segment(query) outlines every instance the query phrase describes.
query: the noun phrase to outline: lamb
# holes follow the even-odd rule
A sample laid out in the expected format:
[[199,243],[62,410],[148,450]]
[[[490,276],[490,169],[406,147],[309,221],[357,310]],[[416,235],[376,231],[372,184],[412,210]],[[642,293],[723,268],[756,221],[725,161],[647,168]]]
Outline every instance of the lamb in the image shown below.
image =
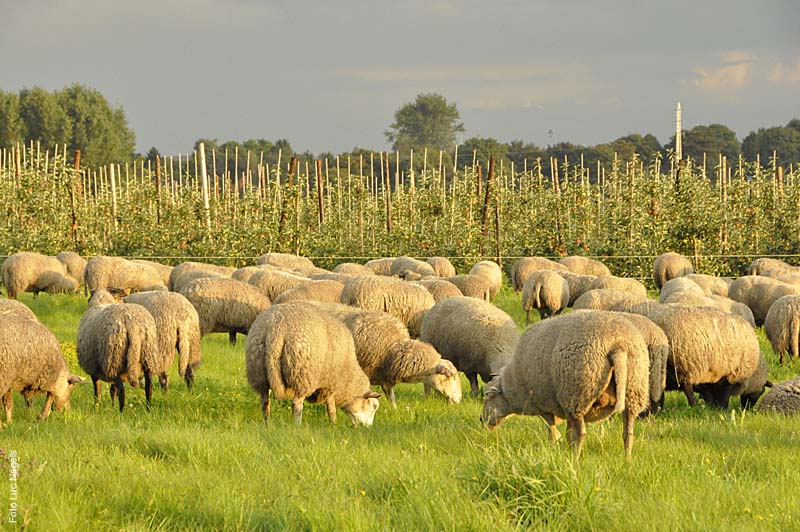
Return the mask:
[[236,333],[247,334],[251,325],[259,314],[270,307],[270,300],[254,286],[227,278],[206,278],[195,280],[187,285],[181,293],[194,306],[197,311],[200,322],[200,330],[201,336],[216,332],[228,332],[231,345],[236,343]]
[[683,276],[694,273],[694,269],[690,261],[685,257],[677,253],[669,252],[659,256],[654,260],[653,269],[653,277],[656,287],[659,289],[670,279]]
[[570,297],[569,306],[573,306],[576,300],[582,295],[590,289],[591,284],[597,276],[589,275],[575,274],[569,271],[557,271],[567,282],[570,292]]
[[602,289],[614,289],[645,297],[647,296],[647,289],[642,283],[635,279],[612,276],[599,276],[594,279],[590,285],[589,290]]
[[411,257],[403,256],[395,259],[390,269],[390,275],[395,276],[399,276],[408,271],[416,273],[422,276],[436,276],[436,272],[432,266],[426,262],[420,261]]
[[493,299],[499,292],[502,285],[502,271],[496,263],[484,260],[477,263],[473,266],[469,273],[475,275],[482,277],[489,282],[490,290],[490,298]]
[[692,280],[702,289],[705,295],[716,295],[724,297],[728,297],[729,286],[733,281],[733,279],[726,277],[719,277],[702,274],[690,274],[684,277],[691,280]]
[[178,278],[187,272],[194,271],[204,271],[209,272],[226,277],[230,277],[237,269],[230,267],[213,265],[204,263],[194,262],[184,262],[175,267],[171,272],[168,286],[170,291],[178,291],[175,287],[175,283]]
[[310,259],[296,255],[280,253],[267,253],[257,258],[256,264],[269,264],[283,269],[294,270],[301,272],[309,272],[317,268]]
[[275,299],[282,293],[290,289],[306,283],[310,282],[309,278],[281,271],[276,270],[274,271],[265,271],[259,272],[250,277],[248,284],[255,287],[271,300]]
[[315,301],[333,303],[339,303],[345,284],[334,280],[318,280],[300,284],[283,292],[273,300],[273,304],[279,304],[294,301],[310,300]]
[[44,407],[39,416],[43,420],[48,418],[53,404],[58,412],[69,408],[71,392],[74,384],[86,382],[81,378],[71,373],[61,352],[60,344],[54,334],[38,321],[16,313],[0,313],[0,393],[5,409],[6,422],[10,423],[12,419],[13,407],[12,391],[21,391],[27,400],[35,393],[47,393]]
[[398,279],[379,276],[367,276],[355,278],[347,282],[343,291],[341,303],[368,310],[380,310],[388,313],[398,318],[407,326],[412,337],[419,337],[421,324],[426,312],[436,304],[433,297],[425,288],[404,282]]
[[472,394],[479,394],[478,375],[485,382],[489,382],[492,376],[508,363],[520,338],[516,324],[510,316],[490,303],[470,297],[451,297],[437,303],[426,315],[423,321],[420,339],[431,344],[444,358],[451,361],[458,370],[463,372],[469,380]]
[[682,389],[691,407],[695,405],[694,387],[701,384],[716,384],[718,390],[714,395],[712,405],[726,409],[735,384],[741,383],[755,374],[758,368],[760,353],[759,345],[755,332],[746,321],[741,318],[711,308],[662,305],[646,316],[663,329],[670,343],[670,354],[667,373],[667,389]]
[[157,333],[158,365],[149,369],[151,373],[158,375],[160,384],[164,392],[168,391],[169,382],[168,373],[174,362],[177,348],[179,374],[185,381],[188,389],[191,389],[194,381],[194,372],[201,361],[201,341],[199,315],[192,305],[183,295],[173,292],[153,291],[151,292],[141,292],[129,295],[124,298],[125,303],[141,305],[153,316]]
[[31,309],[26,305],[18,301],[11,299],[0,299],[0,319],[7,314],[15,314],[35,321],[39,321],[37,317]]
[[387,276],[391,275],[391,267],[394,262],[395,258],[391,257],[389,258],[380,258],[371,260],[365,263],[364,266],[369,269],[375,274],[378,275]]
[[744,276],[734,280],[729,289],[729,297],[744,304],[751,308],[756,325],[762,325],[771,306],[778,299],[787,295],[800,295],[800,288],[768,277],[760,276]]
[[132,387],[139,387],[139,377],[144,373],[146,398],[149,405],[152,387],[151,374],[158,366],[158,350],[156,326],[152,315],[142,306],[132,303],[92,305],[84,314],[78,324],[77,355],[80,366],[92,378],[96,402],[100,402],[101,388],[100,381],[111,382],[111,396],[113,401],[118,398],[120,413],[125,408],[125,392],[123,382],[126,378]]
[[764,321],[764,330],[773,348],[774,352],[779,354],[781,366],[784,362],[784,355],[788,353],[790,357],[800,357],[800,295],[787,295],[776,300],[770,307]]
[[472,274],[458,275],[445,278],[445,280],[455,285],[464,296],[471,297],[487,301],[491,301],[492,288],[490,282],[485,277]]
[[60,261],[65,266],[67,274],[74,279],[80,282],[84,277],[85,269],[88,262],[78,254],[70,251],[65,251],[57,254],[56,259]]
[[548,270],[541,270],[530,273],[523,286],[521,300],[522,308],[526,313],[526,323],[530,323],[530,314],[532,309],[538,309],[541,319],[545,319],[551,316],[560,314],[569,304],[570,296],[569,286],[566,280],[556,272]]
[[649,394],[647,347],[641,335],[631,321],[618,314],[605,312],[585,311],[558,316],[535,324],[524,331],[512,359],[489,384],[486,391],[481,420],[492,429],[513,414],[540,415],[550,427],[550,439],[554,442],[557,436],[556,422],[567,419],[570,442],[576,455],[580,457],[586,430],[584,423],[603,420],[615,413],[623,413],[623,440],[628,461],[632,453],[635,418],[647,408]]
[[425,279],[423,280],[415,281],[416,284],[425,288],[430,292],[433,297],[435,302],[438,302],[449,297],[458,297],[463,295],[456,285],[444,279]]
[[611,272],[606,265],[599,261],[585,257],[579,256],[567,256],[559,260],[559,264],[563,265],[570,271],[577,274],[600,276],[610,276]]
[[104,288],[113,287],[122,289],[127,287],[132,292],[158,290],[166,290],[159,272],[151,266],[116,257],[97,256],[91,259],[87,264],[84,276],[84,289],[87,294],[98,288]]
[[797,414],[800,410],[800,377],[796,377],[777,384],[766,394],[757,406],[758,412],[775,412],[787,415]]
[[751,262],[748,268],[748,275],[761,275],[763,271],[772,270],[792,270],[794,267],[779,259],[767,258],[758,258]]
[[353,424],[371,425],[379,405],[378,394],[370,389],[369,378],[359,366],[352,335],[341,321],[312,306],[291,303],[273,306],[255,320],[246,340],[246,372],[249,385],[260,397],[265,423],[270,419],[270,389],[277,399],[291,398],[294,421],[299,425],[302,420],[303,402],[307,399],[313,403],[325,403],[331,422],[336,423],[336,406],[340,407],[348,413]]
[[575,310],[596,310],[619,311],[629,311],[634,306],[648,300],[645,296],[634,294],[627,292],[608,288],[610,289],[595,289],[587,291],[575,301],[572,308]]
[[354,276],[375,275],[375,272],[371,269],[363,265],[356,263],[346,262],[337,265],[333,270],[334,273],[339,273]]
[[131,263],[132,262],[149,266],[154,269],[158,272],[164,286],[168,286],[170,277],[173,267],[171,266],[162,264],[158,262],[148,260],[140,259],[132,259]]
[[77,288],[77,281],[68,276],[66,268],[60,261],[53,257],[31,252],[20,252],[12,255],[3,262],[0,273],[10,299],[16,299],[20,292],[32,292],[35,296],[44,291],[54,292],[73,291]]
[[227,276],[207,270],[192,270],[190,271],[185,271],[175,278],[172,284],[172,291],[176,293],[182,293],[186,286],[195,280],[206,278],[227,278]]
[[529,275],[535,271],[545,270],[558,271],[570,271],[567,267],[552,260],[541,257],[525,257],[513,262],[511,270],[511,283],[514,290],[518,292],[522,290],[525,281]]
[[432,266],[435,272],[438,277],[446,277],[455,276],[456,274],[455,268],[447,258],[439,256],[429,257],[425,261]]

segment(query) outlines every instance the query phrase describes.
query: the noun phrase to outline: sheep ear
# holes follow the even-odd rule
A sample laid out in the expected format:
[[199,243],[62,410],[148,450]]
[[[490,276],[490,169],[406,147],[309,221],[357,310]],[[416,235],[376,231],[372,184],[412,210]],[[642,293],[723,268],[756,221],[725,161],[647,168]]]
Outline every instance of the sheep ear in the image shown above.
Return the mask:
[[767,387],[771,388],[775,385],[769,380],[768,379],[765,383],[765,387]]
[[450,377],[454,375],[450,368],[447,366],[443,364],[438,364],[435,369],[435,373],[443,375]]
[[68,378],[68,383],[71,384],[84,384],[88,382],[87,380],[79,376],[74,374],[70,374]]
[[378,399],[377,398],[381,397],[381,394],[376,392],[372,390],[370,390],[363,395],[363,397],[367,399],[374,398]]

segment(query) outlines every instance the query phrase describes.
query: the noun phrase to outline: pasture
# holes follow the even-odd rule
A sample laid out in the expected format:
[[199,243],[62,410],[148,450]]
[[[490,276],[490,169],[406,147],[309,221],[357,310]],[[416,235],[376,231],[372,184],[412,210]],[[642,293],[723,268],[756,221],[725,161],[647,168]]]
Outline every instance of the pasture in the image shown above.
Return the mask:
[[[231,347],[223,334],[203,338],[203,358],[193,390],[188,392],[173,368],[169,395],[156,391],[150,411],[145,410],[143,390],[129,390],[126,412],[120,414],[109,399],[106,384],[101,405],[95,406],[90,385],[74,389],[71,410],[41,422],[36,419],[44,399],[40,396],[30,410],[16,394],[14,422],[0,431],[0,476],[7,480],[15,451],[17,472],[16,525],[9,523],[9,488],[0,490],[0,510],[4,525],[32,530],[505,530],[528,529],[567,530],[729,530],[800,530],[800,503],[795,495],[800,479],[797,459],[800,419],[741,411],[735,399],[729,412],[688,407],[684,395],[669,391],[664,413],[637,422],[632,464],[625,461],[620,418],[589,426],[581,461],[576,463],[563,437],[555,447],[548,442],[546,426],[540,418],[516,417],[490,432],[479,424],[481,399],[469,397],[467,380],[462,378],[465,397],[461,404],[449,405],[439,397],[424,397],[421,384],[397,387],[398,410],[392,411],[383,399],[372,428],[351,428],[343,416],[335,427],[329,423],[323,407],[306,407],[301,428],[292,424],[289,403],[277,402],[269,427],[262,422],[258,398],[247,386],[244,369],[244,337]],[[58,337],[71,368],[82,375],[75,356],[76,327],[87,302],[80,296],[20,296]],[[759,338],[770,364],[770,378],[776,382],[800,373],[800,362],[793,360],[782,368],[760,329]],[[494,302],[523,326],[519,297],[506,286]]]

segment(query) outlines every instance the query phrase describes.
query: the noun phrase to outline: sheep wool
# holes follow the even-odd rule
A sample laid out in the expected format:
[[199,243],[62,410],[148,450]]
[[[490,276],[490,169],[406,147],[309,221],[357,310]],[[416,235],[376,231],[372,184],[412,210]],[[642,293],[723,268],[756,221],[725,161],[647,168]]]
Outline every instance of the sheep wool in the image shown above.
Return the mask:
[[787,353],[791,357],[800,357],[800,295],[787,295],[776,300],[770,307],[764,321],[764,330],[772,345],[773,349],[780,357],[780,363],[784,364],[784,357]]
[[590,285],[589,290],[604,289],[613,289],[626,292],[643,297],[647,297],[647,289],[641,282],[635,279],[612,276],[599,276],[594,279]]
[[247,283],[256,288],[272,301],[282,293],[290,289],[306,283],[310,282],[309,278],[281,271],[275,270],[273,271],[266,271],[258,272],[251,276]]
[[483,300],[489,302],[492,298],[492,289],[490,281],[484,277],[472,274],[467,274],[463,275],[458,275],[445,278],[445,280],[456,286],[465,297],[471,297]]
[[72,278],[78,280],[79,282],[83,280],[87,261],[78,254],[70,251],[65,251],[57,254],[55,258],[64,264],[67,272]]
[[473,266],[469,273],[475,275],[482,277],[489,282],[490,290],[490,298],[493,299],[499,292],[502,285],[502,271],[496,263],[491,261],[480,261]]
[[438,302],[449,297],[458,297],[463,295],[456,285],[444,279],[422,279],[424,280],[415,281],[414,283],[427,289],[433,297],[435,302]]
[[425,260],[434,270],[436,275],[443,278],[446,277],[455,276],[456,274],[455,268],[447,258],[439,256],[429,257]]
[[403,256],[395,259],[390,269],[390,275],[395,276],[400,276],[406,272],[412,272],[420,275],[421,276],[437,276],[436,272],[432,266],[426,262],[421,261],[411,257]]
[[751,262],[748,268],[748,275],[760,275],[764,272],[770,270],[792,270],[794,267],[779,259],[767,258],[758,258]]
[[771,305],[780,298],[787,295],[800,295],[800,287],[792,285],[764,276],[744,276],[734,280],[729,289],[729,297],[746,305],[751,309],[756,325],[763,325]]
[[385,258],[373,259],[365,263],[364,266],[369,269],[375,274],[378,275],[387,276],[391,275],[391,269],[394,262],[396,258],[391,257]]
[[212,273],[224,277],[230,277],[236,270],[235,268],[224,266],[220,266],[196,262],[184,262],[173,268],[170,274],[169,282],[168,286],[170,291],[180,291],[175,286],[176,280],[184,274],[193,271],[203,271]]
[[371,269],[363,265],[356,263],[348,262],[337,264],[337,266],[333,270],[334,273],[339,273],[354,276],[375,275],[375,272]]
[[347,282],[343,291],[341,303],[368,310],[380,310],[388,313],[398,318],[407,326],[412,337],[419,337],[421,325],[426,312],[436,304],[428,289],[396,279],[382,276],[368,276],[355,278]]
[[147,264],[138,263],[116,257],[97,256],[91,259],[87,264],[84,276],[84,289],[87,294],[95,289],[112,287],[122,289],[128,289],[132,292],[158,290],[166,290],[159,271]]
[[694,281],[703,291],[705,295],[716,295],[724,297],[728,297],[729,286],[734,280],[728,277],[719,277],[702,274],[693,274],[686,275],[685,278]]
[[654,260],[653,269],[653,278],[656,286],[659,290],[668,280],[694,273],[694,269],[690,261],[685,257],[677,253],[669,252],[659,256]]
[[5,260],[0,268],[0,273],[9,298],[14,299],[22,292],[31,292],[35,295],[43,291],[65,291],[69,286],[66,267],[56,258],[32,252],[19,252],[10,256]]
[[296,255],[270,252],[258,257],[256,264],[269,264],[283,269],[304,272],[314,270],[316,267],[310,259]]
[[570,297],[569,286],[566,280],[556,272],[548,270],[541,270],[530,273],[523,286],[521,300],[522,308],[526,313],[526,322],[530,324],[530,314],[532,309],[538,309],[541,319],[560,314],[569,304]]
[[162,264],[158,262],[148,260],[140,259],[133,259],[132,262],[149,266],[154,269],[158,272],[165,287],[169,285],[169,280],[173,267],[171,266]]
[[211,278],[219,279],[220,278],[227,278],[227,276],[210,271],[202,270],[193,270],[189,271],[185,271],[176,277],[173,282],[171,291],[178,293],[182,293],[187,285],[198,279]]
[[800,377],[796,377],[777,384],[763,397],[757,407],[757,410],[761,412],[775,412],[787,415],[791,415],[800,413]]
[[649,358],[648,374],[649,404],[644,413],[649,414],[656,413],[664,407],[664,394],[666,387],[666,377],[669,354],[669,341],[662,329],[649,319],[641,315],[629,313],[620,313],[637,328],[647,346]]
[[518,292],[522,290],[525,281],[529,275],[535,271],[545,270],[558,271],[569,271],[567,266],[543,257],[525,257],[515,261],[512,265],[511,272],[511,283],[514,290]]
[[567,282],[570,292],[570,297],[569,306],[573,306],[576,300],[582,295],[590,289],[591,284],[597,276],[589,275],[575,274],[569,271],[557,271]]
[[629,311],[634,306],[647,301],[646,296],[610,288],[603,289],[593,289],[586,292],[577,299],[573,305],[573,310],[596,310],[619,311]]
[[38,319],[32,310],[26,305],[18,301],[10,299],[0,299],[0,319],[2,319],[3,315],[10,314],[15,314],[30,319],[34,321],[38,321]]
[[335,280],[317,280],[300,284],[283,292],[274,299],[273,304],[279,304],[294,301],[306,301],[304,300],[332,303],[339,303],[345,284]]
[[563,265],[570,271],[577,274],[600,276],[610,276],[611,272],[606,265],[599,261],[585,257],[579,256],[567,256],[559,260],[559,264]]

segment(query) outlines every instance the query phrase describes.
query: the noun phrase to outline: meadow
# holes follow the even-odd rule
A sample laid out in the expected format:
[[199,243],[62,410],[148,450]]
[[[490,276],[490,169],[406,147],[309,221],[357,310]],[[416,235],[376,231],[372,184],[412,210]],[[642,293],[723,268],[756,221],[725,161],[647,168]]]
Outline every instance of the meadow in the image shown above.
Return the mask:
[[[383,401],[371,428],[352,428],[341,415],[339,425],[330,425],[323,407],[306,407],[301,427],[292,424],[289,403],[277,403],[269,427],[261,419],[258,397],[247,386],[244,369],[244,337],[233,347],[222,334],[206,336],[194,390],[188,391],[173,369],[169,394],[157,390],[148,412],[142,390],[131,390],[125,412],[120,414],[109,399],[106,384],[101,404],[95,407],[91,386],[78,386],[72,394],[72,409],[37,422],[42,397],[29,410],[17,395],[13,423],[0,430],[0,478],[9,478],[12,450],[18,459],[16,524],[9,524],[8,488],[0,488],[0,510],[4,526],[30,530],[520,530],[800,530],[800,502],[795,493],[800,480],[797,458],[800,419],[741,411],[735,399],[729,412],[688,406],[682,394],[669,391],[664,413],[637,421],[632,463],[625,461],[620,418],[590,425],[581,460],[576,462],[564,439],[551,446],[542,419],[516,416],[491,432],[478,423],[482,399],[469,397],[466,379],[462,383],[466,396],[460,405],[449,405],[439,397],[425,397],[421,385],[399,385],[397,411]],[[77,324],[87,304],[81,296],[20,296],[58,337],[72,369],[80,373],[75,353]],[[793,360],[782,368],[760,329],[759,338],[770,364],[770,378],[776,382],[800,373],[800,362]],[[494,303],[511,314],[522,328],[524,321],[517,294],[505,287]]]

